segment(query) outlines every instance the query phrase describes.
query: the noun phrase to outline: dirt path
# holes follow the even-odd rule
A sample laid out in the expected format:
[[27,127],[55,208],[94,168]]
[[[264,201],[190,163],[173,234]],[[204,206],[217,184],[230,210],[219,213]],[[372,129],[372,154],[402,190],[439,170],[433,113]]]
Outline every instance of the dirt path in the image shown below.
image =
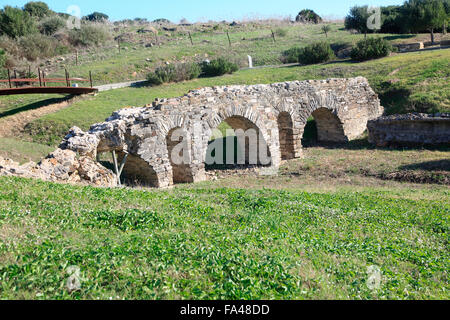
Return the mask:
[[26,111],[10,116],[0,119],[0,137],[13,137],[18,135],[24,129],[27,124],[39,118],[44,116],[58,111],[68,107],[73,103],[81,99],[84,96],[80,96],[76,97],[70,97],[66,100],[59,103],[49,105],[45,106],[32,110]]

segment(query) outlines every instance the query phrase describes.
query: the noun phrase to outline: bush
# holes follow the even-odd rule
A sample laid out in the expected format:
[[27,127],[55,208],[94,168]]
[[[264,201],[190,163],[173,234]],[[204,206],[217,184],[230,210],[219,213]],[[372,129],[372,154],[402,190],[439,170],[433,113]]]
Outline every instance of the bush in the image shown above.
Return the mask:
[[89,24],[87,25],[82,25],[80,29],[74,29],[69,32],[69,39],[70,43],[74,46],[98,46],[104,43],[111,38],[111,34],[104,26],[94,25]]
[[287,50],[282,53],[282,62],[285,63],[298,63],[301,50],[302,49],[298,47],[294,47],[292,48]]
[[351,55],[352,59],[359,61],[364,61],[388,56],[392,52],[393,48],[385,39],[379,38],[368,38],[370,39],[363,40],[357,43],[355,47],[352,48]]
[[325,34],[327,38],[328,36],[328,34],[331,30],[331,26],[329,25],[323,25],[321,29]]
[[160,85],[164,83],[179,82],[193,79],[198,78],[201,73],[201,68],[199,64],[195,63],[184,63],[176,65],[169,65],[157,68],[155,72],[151,73],[147,76],[147,80],[150,84],[155,85]]
[[298,59],[299,62],[306,65],[327,62],[333,59],[335,59],[335,55],[329,44],[326,42],[317,42],[319,43],[312,44],[306,47],[301,49]]
[[39,58],[49,58],[60,54],[64,54],[68,52],[67,46],[60,45],[59,41],[51,37],[37,33],[23,37],[19,39],[19,46],[21,49],[21,53],[27,60],[31,61],[35,61]]
[[288,33],[286,29],[281,28],[277,28],[274,33],[275,33],[276,36],[281,37],[286,37]]
[[15,57],[19,57],[21,53],[21,50],[18,45],[17,41],[5,35],[1,36],[0,37],[0,49],[1,49],[10,55]]
[[30,2],[24,5],[24,11],[28,13],[29,15],[34,17],[41,18],[51,15],[53,13],[49,8],[47,4],[43,2]]
[[308,9],[304,9],[306,10],[303,10],[298,14],[296,18],[296,22],[307,23],[311,23],[318,24],[322,22],[323,20],[319,15],[312,10]]
[[5,78],[6,74],[6,72],[4,68],[5,67],[6,59],[6,54],[4,50],[0,49],[0,79],[1,79]]
[[39,26],[39,29],[42,34],[48,35],[52,35],[56,33],[59,30],[65,27],[67,22],[63,19],[57,16],[53,16],[46,19],[41,22]]
[[202,72],[204,76],[210,77],[221,76],[225,74],[231,74],[239,70],[239,66],[238,65],[223,58],[219,58],[210,62],[209,63],[205,62],[202,65]]
[[152,22],[154,23],[165,24],[171,24],[173,23],[169,20],[164,18],[158,18],[160,19],[156,19]]
[[95,12],[87,16],[83,17],[83,20],[95,22],[100,22],[107,21],[109,18],[109,16],[103,13],[97,12]]
[[4,9],[0,10],[0,35],[4,34],[12,38],[18,38],[32,33],[36,33],[37,29],[32,19],[28,13],[20,9],[9,6],[5,6]]
[[197,63],[184,63],[176,66],[176,81],[178,82],[180,81],[191,80],[199,77],[202,71],[202,70],[201,66]]
[[171,82],[175,80],[175,75],[176,71],[174,66],[172,65],[168,65],[166,66],[160,67],[155,70],[154,73],[150,73],[147,77],[147,80],[150,84],[155,85],[162,85],[160,84]]

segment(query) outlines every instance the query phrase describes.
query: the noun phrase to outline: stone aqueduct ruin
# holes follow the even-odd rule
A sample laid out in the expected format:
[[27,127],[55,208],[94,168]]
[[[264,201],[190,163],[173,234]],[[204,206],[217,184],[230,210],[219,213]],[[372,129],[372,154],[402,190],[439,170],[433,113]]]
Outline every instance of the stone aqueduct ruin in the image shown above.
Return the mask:
[[[118,156],[119,164],[125,157],[123,171],[126,176],[152,187],[167,187],[175,183],[187,183],[205,180],[205,160],[209,142],[214,130],[225,120],[233,129],[255,129],[264,141],[270,154],[272,167],[278,167],[282,160],[302,157],[301,141],[308,118],[312,116],[316,119],[319,141],[345,142],[357,138],[367,129],[367,122],[382,115],[383,109],[377,96],[370,87],[366,79],[360,77],[349,79],[333,79],[318,81],[296,81],[267,85],[233,86],[206,88],[192,91],[182,97],[156,100],[151,107],[122,109],[114,113],[106,122],[94,125],[87,134],[78,129],[72,129],[60,148],[75,151],[81,155],[95,159],[98,154],[114,151]],[[174,130],[181,130],[182,134],[176,143],[183,142],[187,147],[187,154],[182,155],[188,159],[187,164],[177,165],[171,158],[171,151],[174,145],[170,138]]]

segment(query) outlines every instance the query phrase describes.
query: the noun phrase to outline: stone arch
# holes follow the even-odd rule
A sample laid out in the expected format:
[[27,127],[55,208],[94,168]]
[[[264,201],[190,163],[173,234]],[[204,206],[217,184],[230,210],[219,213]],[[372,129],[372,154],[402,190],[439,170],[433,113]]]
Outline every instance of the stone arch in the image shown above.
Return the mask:
[[[274,166],[274,155],[279,157],[279,151],[278,144],[275,145],[273,139],[270,135],[262,119],[255,113],[249,113],[247,109],[242,109],[242,113],[237,109],[226,109],[216,114],[211,118],[210,125],[209,136],[213,135],[213,131],[223,122],[225,122],[234,130],[238,132],[236,139],[239,141],[246,141],[241,145],[241,149],[245,150],[244,159],[240,159],[243,161],[245,160],[245,164],[251,164],[267,166]],[[204,149],[204,161],[207,162],[207,153],[210,151],[208,141],[207,142]],[[254,136],[256,142],[251,143]]]
[[[152,187],[159,188],[165,186],[161,184],[160,177],[152,166],[140,157],[129,153],[122,173],[122,180],[125,184],[132,185],[142,186],[147,187]],[[125,153],[119,151],[118,156],[119,163],[124,159]]]
[[344,131],[343,123],[335,112],[325,107],[322,107],[317,109],[311,114],[315,121],[316,121],[318,141],[327,142],[348,142],[349,140]]
[[200,181],[205,178],[205,161],[209,138],[212,132],[221,122],[226,121],[235,129],[245,130],[252,128],[262,135],[269,151],[272,167],[279,167],[282,158],[301,157],[301,142],[308,119],[312,114],[317,123],[319,140],[343,142],[358,138],[367,128],[367,121],[377,118],[384,112],[377,96],[365,78],[333,79],[317,81],[296,81],[267,85],[214,87],[194,90],[181,97],[166,99],[156,99],[149,107],[124,109],[117,111],[103,123],[92,126],[89,133],[73,132],[65,138],[63,147],[95,157],[95,144],[98,153],[115,151],[120,155],[120,151],[130,153],[124,173],[131,177],[139,176],[146,185],[166,187],[173,183],[173,168],[168,154],[172,146],[167,144],[167,136],[174,127],[184,128],[190,143],[191,171],[194,181]]
[[194,178],[192,172],[191,166],[190,145],[188,136],[185,130],[180,127],[177,127],[170,129],[166,136],[166,143],[168,155],[172,172],[172,183],[190,183],[194,182]]

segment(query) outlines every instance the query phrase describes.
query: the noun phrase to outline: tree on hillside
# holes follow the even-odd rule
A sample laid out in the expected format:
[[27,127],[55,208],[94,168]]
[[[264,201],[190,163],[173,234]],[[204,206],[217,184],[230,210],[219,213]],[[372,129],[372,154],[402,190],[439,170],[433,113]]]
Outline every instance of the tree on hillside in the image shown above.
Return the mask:
[[368,6],[355,6],[350,9],[349,15],[345,19],[345,28],[348,30],[355,30],[359,32],[364,34],[367,39],[367,33],[371,31],[368,27],[368,21],[371,15],[368,10]]
[[165,24],[171,24],[173,23],[169,20],[164,18],[158,18],[160,19],[156,19],[152,22],[156,23]]
[[47,35],[51,35],[55,34],[58,30],[63,29],[66,25],[67,21],[62,18],[56,15],[55,16],[49,17],[43,20],[39,25],[39,29],[41,33]]
[[325,33],[326,37],[328,37],[328,34],[331,30],[331,26],[329,25],[323,25],[322,28],[321,28],[324,33]]
[[411,26],[412,30],[418,32],[422,30],[429,30],[431,37],[431,42],[434,43],[435,38],[434,34],[435,30],[443,26],[448,18],[444,5],[443,0],[410,0],[407,4],[408,11],[409,15],[409,19]]
[[5,34],[12,38],[18,38],[28,34],[37,32],[37,29],[30,15],[26,12],[18,8],[14,8],[10,6],[5,6],[4,9],[0,10],[0,35]]
[[46,3],[42,2],[38,1],[40,2],[29,2],[24,6],[23,10],[29,14],[29,15],[34,17],[41,18],[51,15],[52,15],[53,12],[51,11]]
[[95,22],[100,22],[107,21],[109,18],[109,16],[103,13],[97,12],[95,12],[87,16],[83,17],[83,21],[84,20]]
[[4,66],[5,66],[6,59],[6,55],[4,50],[0,49],[0,79],[4,78],[5,74]]
[[408,19],[405,8],[405,6],[390,6],[381,8],[382,18],[382,24],[380,32],[383,33],[392,33],[396,34],[407,33],[409,32]]
[[450,0],[445,0],[444,2],[444,6],[446,13],[447,16],[444,22],[443,27],[443,34],[447,34],[447,29],[449,24],[450,18]]
[[305,23],[311,23],[318,24],[322,22],[323,20],[319,15],[312,10],[308,9],[304,9],[306,10],[303,10],[298,14],[296,18],[296,22]]

